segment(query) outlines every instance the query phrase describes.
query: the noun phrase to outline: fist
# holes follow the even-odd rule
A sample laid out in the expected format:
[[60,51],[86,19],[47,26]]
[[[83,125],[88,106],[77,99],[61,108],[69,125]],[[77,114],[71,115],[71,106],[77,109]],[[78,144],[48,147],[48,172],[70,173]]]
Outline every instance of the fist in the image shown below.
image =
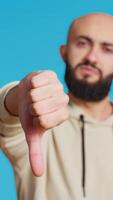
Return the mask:
[[68,95],[64,93],[62,84],[60,82],[57,77],[57,76],[53,71],[49,71],[45,70],[46,71],[37,71],[33,72],[24,78],[20,83],[18,88],[19,104],[19,115],[22,126],[24,130],[29,149],[29,156],[31,165],[33,172],[36,176],[39,176],[43,174],[44,168],[42,152],[41,147],[41,140],[42,136],[45,132],[47,130],[60,124],[65,120],[68,118],[67,104],[68,104],[69,99]]
[[30,89],[28,92],[28,96],[27,96],[29,104],[29,110],[30,114],[34,117],[34,123],[36,126],[40,126],[39,125],[45,130],[46,130],[53,127],[58,125],[68,118],[67,106],[69,99],[68,95],[64,93],[62,84],[60,82],[57,77],[57,76],[54,72],[50,71],[43,71],[32,77],[31,76],[30,85]]

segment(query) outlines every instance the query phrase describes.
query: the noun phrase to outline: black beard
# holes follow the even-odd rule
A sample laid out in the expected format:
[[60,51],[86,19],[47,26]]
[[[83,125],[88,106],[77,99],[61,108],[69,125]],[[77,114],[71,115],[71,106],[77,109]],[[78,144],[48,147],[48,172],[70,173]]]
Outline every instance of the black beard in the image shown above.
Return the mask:
[[[93,83],[88,83],[87,81],[83,80],[78,80],[76,76],[75,71],[77,68],[76,66],[74,70],[73,70],[70,65],[66,62],[65,80],[68,88],[70,92],[71,92],[73,96],[86,101],[91,102],[97,102],[103,100],[106,96],[107,98],[110,89],[113,77],[113,73],[107,76],[105,77],[107,78],[102,78],[102,75],[101,78],[97,82]],[[80,66],[79,64],[78,67]]]

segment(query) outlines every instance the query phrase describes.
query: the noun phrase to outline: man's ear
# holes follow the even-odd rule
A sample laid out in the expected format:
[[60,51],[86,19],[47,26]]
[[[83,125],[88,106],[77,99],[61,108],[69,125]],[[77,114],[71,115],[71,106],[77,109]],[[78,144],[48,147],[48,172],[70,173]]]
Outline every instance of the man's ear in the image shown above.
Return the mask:
[[60,48],[60,54],[64,62],[66,61],[67,57],[67,46],[65,45],[61,45]]

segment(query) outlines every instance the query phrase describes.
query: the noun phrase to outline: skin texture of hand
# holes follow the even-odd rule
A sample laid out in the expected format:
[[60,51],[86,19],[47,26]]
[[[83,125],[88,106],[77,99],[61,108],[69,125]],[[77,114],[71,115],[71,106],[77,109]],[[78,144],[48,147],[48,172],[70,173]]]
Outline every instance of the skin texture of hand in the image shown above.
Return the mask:
[[43,70],[45,71],[37,71],[33,72],[24,78],[20,83],[18,88],[19,102],[19,115],[22,126],[25,132],[25,134],[29,149],[29,157],[32,170],[34,174],[34,175],[39,176],[43,175],[44,169],[43,153],[41,149],[41,141],[42,137],[46,130],[47,130],[58,125],[64,121],[68,118],[67,104],[68,104],[69,99],[68,95],[64,93],[62,84],[60,82],[57,77],[55,73],[51,71]]

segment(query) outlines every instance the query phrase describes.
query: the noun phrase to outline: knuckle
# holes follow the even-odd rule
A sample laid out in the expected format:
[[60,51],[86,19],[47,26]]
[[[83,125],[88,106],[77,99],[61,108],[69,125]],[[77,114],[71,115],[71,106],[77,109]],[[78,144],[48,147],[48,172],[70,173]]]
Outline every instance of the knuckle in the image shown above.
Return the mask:
[[37,84],[37,79],[33,79],[35,78],[33,76],[30,82],[32,88],[35,88],[37,86],[36,82]]
[[39,109],[35,103],[34,102],[31,106],[31,112],[36,115],[40,115]]
[[40,116],[41,115],[45,112],[45,106],[40,102],[38,102],[37,105],[37,112]]
[[31,89],[28,94],[28,96],[31,101],[32,102],[36,102],[40,100],[40,89],[36,90],[38,89]]
[[57,78],[57,74],[53,71],[52,70],[48,70],[48,73],[51,77],[56,78]]
[[28,74],[25,78],[27,81],[31,81],[34,76],[39,72],[36,71],[32,71],[32,72]]
[[36,115],[36,111],[34,105],[35,104],[31,104],[29,108],[30,114],[35,115]]
[[28,94],[28,95],[30,99],[30,100],[34,102],[35,100],[34,91],[35,90],[31,89]]
[[44,129],[48,129],[49,127],[48,121],[46,117],[44,116],[40,116],[39,119],[40,124]]
[[38,103],[35,103],[33,104],[33,108],[34,112],[38,115],[42,115],[44,112],[44,107],[39,101]]

